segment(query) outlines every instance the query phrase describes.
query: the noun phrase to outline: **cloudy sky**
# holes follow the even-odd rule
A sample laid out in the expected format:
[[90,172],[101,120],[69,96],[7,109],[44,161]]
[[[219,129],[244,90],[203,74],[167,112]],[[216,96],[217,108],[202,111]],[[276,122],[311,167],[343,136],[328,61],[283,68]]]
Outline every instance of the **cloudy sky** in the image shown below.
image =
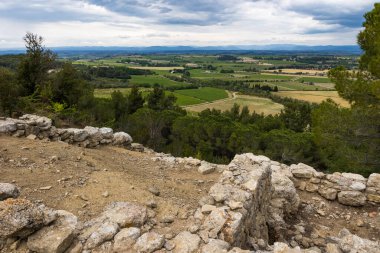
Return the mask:
[[163,45],[251,45],[274,44],[335,45],[349,45],[356,44],[356,36],[361,28],[364,13],[371,10],[376,0],[190,0],[0,0],[0,48],[15,48],[23,46],[22,37],[28,31],[42,35],[46,40],[46,46],[140,46]]

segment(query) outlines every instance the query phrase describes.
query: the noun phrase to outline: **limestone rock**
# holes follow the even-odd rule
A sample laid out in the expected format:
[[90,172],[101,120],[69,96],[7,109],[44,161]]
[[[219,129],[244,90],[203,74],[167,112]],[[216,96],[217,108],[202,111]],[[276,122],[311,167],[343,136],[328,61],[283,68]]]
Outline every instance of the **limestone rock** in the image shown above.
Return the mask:
[[347,229],[343,229],[339,234],[340,238],[339,245],[340,249],[345,253],[357,252],[366,253],[373,253],[380,252],[380,247],[379,242],[372,241],[365,239],[361,238],[358,236],[351,234]]
[[140,237],[141,233],[141,232],[139,228],[131,227],[132,228],[127,228],[123,229],[118,233],[115,235],[114,240],[114,252],[120,253],[127,252],[131,249],[136,242],[139,237]]
[[329,200],[335,200],[337,196],[337,190],[332,188],[325,188],[321,187],[318,189],[318,193],[323,197]]
[[251,251],[249,250],[243,250],[239,248],[235,247],[229,251],[227,252],[230,253],[251,253]]
[[87,249],[92,249],[100,245],[106,241],[111,240],[119,230],[119,226],[115,223],[109,221],[104,223],[89,236],[86,242],[85,247]]
[[372,187],[379,188],[380,190],[380,174],[378,173],[372,173],[368,178],[367,185],[368,187]]
[[31,234],[35,231],[48,224],[56,219],[56,213],[54,213],[49,209],[48,209],[43,206],[38,206],[34,204],[27,200],[21,199],[7,199],[0,202],[0,239],[4,238],[17,237],[24,238]]
[[89,136],[88,132],[82,129],[73,128],[69,128],[68,130],[67,128],[68,133],[72,134],[73,138],[73,141],[77,142],[81,142],[87,139]]
[[317,173],[317,171],[313,168],[305,164],[301,163],[300,163],[296,165],[294,164],[290,166],[290,169],[294,177],[299,178],[304,178],[308,179],[314,177]]
[[175,248],[173,249],[173,253],[193,253],[197,252],[199,246],[201,241],[198,235],[194,234],[190,234],[192,233],[185,231],[180,233],[173,239],[173,243],[175,244]]
[[105,212],[103,212],[103,216],[107,218],[111,221],[117,223],[121,228],[133,226],[135,227],[139,227],[143,225],[147,219],[147,208],[142,205],[133,203],[125,202],[113,202],[107,206]]
[[74,233],[77,225],[77,217],[70,213],[65,211],[57,211],[58,219],[51,224],[50,226],[44,227],[29,237],[27,243],[28,248],[33,251],[39,253],[62,253],[69,247],[73,240],[75,235]]
[[7,183],[0,183],[0,201],[1,201],[8,198],[16,198],[20,195],[19,190],[15,185]]
[[364,194],[358,191],[342,191],[338,193],[338,202],[345,205],[352,206],[362,206],[365,204],[366,200],[366,198]]
[[114,145],[118,145],[122,146],[123,145],[125,146],[132,143],[133,141],[132,137],[128,134],[124,132],[118,132],[113,134],[113,143]]
[[17,130],[17,125],[14,121],[10,120],[6,119],[8,120],[0,120],[0,133],[9,134]]
[[21,117],[20,118],[20,119],[25,121],[27,124],[37,126],[42,130],[49,130],[52,125],[52,120],[46,117],[42,117],[37,115],[28,114],[26,114]]
[[198,172],[202,174],[209,174],[215,171],[216,167],[216,165],[203,161],[202,160],[201,165],[198,169]]
[[204,233],[205,238],[202,237],[203,241],[204,240],[208,238],[217,238],[217,236],[220,231],[223,227],[227,220],[227,213],[225,209],[223,208],[217,208],[210,213],[205,220],[201,228],[202,232],[203,235]]
[[113,137],[113,130],[111,128],[103,127],[99,129],[99,131],[104,139],[112,139]]
[[342,253],[342,252],[339,248],[337,244],[329,243],[326,246],[326,253]]
[[226,242],[222,240],[216,239],[210,239],[209,243],[203,246],[201,252],[202,253],[227,253],[230,247],[229,243]]
[[144,253],[150,253],[160,249],[164,246],[165,240],[164,236],[154,232],[149,232],[142,235],[142,236],[138,238],[134,247],[135,252]]

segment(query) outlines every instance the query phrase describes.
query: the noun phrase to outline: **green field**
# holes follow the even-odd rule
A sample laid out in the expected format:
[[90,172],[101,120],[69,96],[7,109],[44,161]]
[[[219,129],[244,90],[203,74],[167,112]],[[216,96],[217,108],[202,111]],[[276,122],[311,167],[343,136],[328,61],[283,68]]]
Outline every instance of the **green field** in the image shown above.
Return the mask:
[[196,98],[208,102],[226,98],[228,98],[228,95],[226,91],[222,89],[208,87],[204,87],[202,88],[194,89],[178,90],[173,93],[175,93],[190,97]]
[[140,76],[135,75],[129,80],[129,84],[140,86],[138,85],[144,85],[148,84],[151,85],[158,84],[166,88],[169,87],[178,87],[183,86],[183,83],[174,81],[162,76],[158,75],[145,75],[147,76],[139,75]]
[[303,77],[297,80],[301,82],[303,81],[306,82],[323,83],[331,83],[331,80],[329,78],[317,77]]
[[[174,94],[177,98],[176,104],[180,106],[184,106],[204,103],[206,102],[210,102],[221,99],[227,98],[229,96],[225,90],[214,88],[207,87],[203,88],[195,89],[179,90],[172,92],[166,90],[166,94]],[[116,91],[120,91],[125,95],[129,94],[131,88],[110,88],[108,89],[95,89],[94,93],[95,97],[100,98],[105,98],[110,99],[112,92]],[[140,89],[144,97],[153,89],[147,88],[143,88],[145,89]]]

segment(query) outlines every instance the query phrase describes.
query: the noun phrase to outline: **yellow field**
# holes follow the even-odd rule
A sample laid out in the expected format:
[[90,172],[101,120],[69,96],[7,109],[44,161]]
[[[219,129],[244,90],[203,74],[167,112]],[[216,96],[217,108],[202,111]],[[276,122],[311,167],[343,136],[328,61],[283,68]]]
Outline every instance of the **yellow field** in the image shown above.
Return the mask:
[[[282,73],[285,74],[293,74],[300,73],[308,75],[314,75],[318,76],[319,75],[323,76],[327,75],[328,71],[329,70],[316,70],[298,69],[282,69]],[[265,72],[274,72],[279,70],[268,70]]]
[[216,101],[211,103],[205,103],[191,106],[183,107],[187,110],[191,112],[200,112],[206,109],[215,109],[219,110],[224,111],[231,109],[235,103],[241,106],[241,110],[243,106],[248,106],[250,112],[254,112],[261,114],[267,115],[272,114],[272,115],[280,113],[283,108],[283,105],[276,103],[269,99],[259,97],[244,95],[238,95],[234,94],[234,96],[230,98]]
[[138,69],[155,70],[162,70],[167,71],[175,69],[183,69],[183,67],[182,66],[172,67],[153,67],[145,66],[147,67],[143,66],[127,66],[130,68],[134,69]]
[[349,103],[338,95],[337,91],[282,91],[275,93],[277,95],[291,98],[310,102],[315,103],[321,103],[325,100],[329,98],[331,99],[340,105],[344,107],[350,107]]

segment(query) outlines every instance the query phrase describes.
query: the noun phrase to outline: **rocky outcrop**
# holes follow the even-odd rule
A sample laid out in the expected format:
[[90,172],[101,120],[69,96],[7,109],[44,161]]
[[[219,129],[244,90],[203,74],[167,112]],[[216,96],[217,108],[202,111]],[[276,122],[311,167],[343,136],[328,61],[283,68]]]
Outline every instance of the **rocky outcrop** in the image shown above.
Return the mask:
[[257,159],[253,154],[245,154],[243,155],[237,155],[222,174],[221,178],[218,183],[211,187],[209,192],[210,200],[214,202],[205,207],[198,209],[196,214],[197,222],[201,223],[201,228],[198,234],[206,244],[212,239],[218,239],[226,241],[232,246],[243,247],[247,247],[248,238],[252,237],[262,239],[268,242],[268,228],[267,226],[269,202],[271,198],[271,177],[270,162]]
[[17,119],[10,118],[0,119],[0,134],[12,135],[16,137],[26,137],[30,139],[48,139],[54,141],[62,141],[84,147],[93,148],[102,145],[112,144],[118,146],[130,146],[133,140],[132,140],[131,136],[126,133],[122,132],[113,133],[112,128],[99,128],[88,126],[83,129],[73,128],[63,129],[54,127],[52,124],[52,120],[46,117],[42,117],[35,115],[27,114]]

